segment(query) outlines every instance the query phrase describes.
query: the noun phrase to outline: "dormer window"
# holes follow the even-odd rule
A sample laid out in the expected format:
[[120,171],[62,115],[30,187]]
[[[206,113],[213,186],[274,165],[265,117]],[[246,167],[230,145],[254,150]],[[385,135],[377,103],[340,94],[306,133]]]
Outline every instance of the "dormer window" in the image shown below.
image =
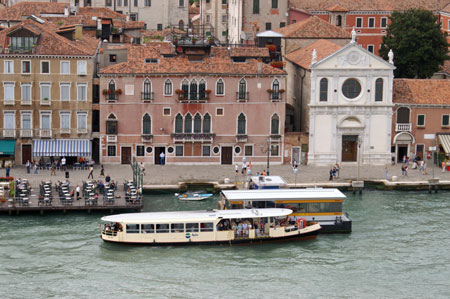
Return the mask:
[[10,37],[10,46],[9,46],[12,51],[25,51],[23,52],[31,51],[35,46],[37,38],[35,37],[17,37],[14,36]]
[[145,63],[158,63],[158,59],[152,58],[146,58],[145,61]]

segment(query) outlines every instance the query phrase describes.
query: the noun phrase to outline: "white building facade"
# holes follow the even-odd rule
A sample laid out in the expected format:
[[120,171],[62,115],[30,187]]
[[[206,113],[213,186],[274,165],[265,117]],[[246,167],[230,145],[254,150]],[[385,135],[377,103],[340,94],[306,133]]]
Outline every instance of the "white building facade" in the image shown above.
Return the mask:
[[312,165],[332,165],[336,163],[355,163],[359,160],[361,164],[381,165],[390,163],[391,157],[392,97],[393,75],[394,66],[391,58],[389,63],[362,48],[353,41],[317,63],[313,53],[311,72],[310,125],[308,163]]

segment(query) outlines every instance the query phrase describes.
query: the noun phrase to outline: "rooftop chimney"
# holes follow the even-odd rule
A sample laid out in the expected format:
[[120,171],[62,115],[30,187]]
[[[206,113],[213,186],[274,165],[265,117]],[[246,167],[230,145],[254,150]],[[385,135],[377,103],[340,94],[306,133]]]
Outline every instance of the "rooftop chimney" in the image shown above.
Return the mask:
[[73,37],[74,40],[82,40],[83,38],[83,28],[81,24],[76,24],[78,25],[74,25],[75,29]]
[[64,7],[64,16],[67,17],[69,16],[69,9],[66,7]]

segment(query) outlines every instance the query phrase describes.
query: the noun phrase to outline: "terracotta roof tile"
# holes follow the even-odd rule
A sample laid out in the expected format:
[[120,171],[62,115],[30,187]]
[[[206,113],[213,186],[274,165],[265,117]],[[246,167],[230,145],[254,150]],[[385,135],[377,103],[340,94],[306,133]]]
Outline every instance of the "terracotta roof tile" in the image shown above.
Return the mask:
[[[104,68],[99,72],[102,74],[189,74],[193,73],[200,74],[217,74],[250,75],[258,74],[258,61],[251,58],[248,62],[238,63],[232,61],[226,48],[222,50],[212,48],[213,55],[205,57],[203,61],[197,62],[189,61],[187,56],[181,54],[174,57],[162,57],[160,52],[166,50],[165,46],[159,45],[153,46],[148,44],[145,46],[135,45],[129,48],[128,55],[128,62],[121,63]],[[272,67],[263,63],[261,65],[261,75],[265,76],[272,75],[286,75],[285,71]],[[158,58],[158,63],[146,63],[145,58]]]
[[[145,22],[126,21],[126,16],[117,12],[115,12],[107,8],[99,7],[79,7],[76,15],[64,16],[64,8],[69,7],[69,3],[21,2],[0,11],[0,20],[18,21],[22,21],[24,17],[34,15],[53,22],[59,25],[81,24],[84,26],[96,26],[97,22],[94,18],[107,19],[112,19],[115,27],[118,27],[128,29],[139,29],[145,27]],[[52,17],[48,15],[53,14]]]
[[4,31],[0,32],[0,45],[3,46],[3,54],[8,42],[7,34],[13,31],[23,28],[32,32],[39,36],[36,47],[36,55],[86,55],[90,56],[95,55],[99,41],[84,34],[81,40],[70,40],[56,33],[60,29],[49,21],[42,24],[30,19],[28,19]]
[[22,16],[29,16],[34,15],[39,16],[42,14],[60,14],[64,15],[64,7],[66,7],[70,4],[64,3],[34,2],[21,2],[0,11],[0,20],[19,21],[23,21]]
[[230,53],[231,57],[253,57],[257,58],[262,57],[270,57],[269,50],[268,48],[262,47],[231,47]]
[[393,96],[393,102],[396,103],[419,104],[433,104],[437,105],[446,104],[446,105],[450,104],[450,80],[419,79],[394,79]]
[[351,38],[351,34],[341,28],[335,26],[328,22],[323,20],[316,16],[314,16],[300,22],[289,25],[273,31],[283,34],[284,37],[291,38]]
[[319,0],[290,0],[290,6],[307,11],[327,11],[334,6],[340,6],[344,8],[348,11],[383,11],[406,10],[410,8],[420,8],[430,10],[439,10],[446,6],[449,2],[448,0]]
[[310,69],[312,58],[312,53],[315,48],[317,52],[317,62],[318,62],[343,47],[327,40],[321,39],[308,46],[292,52],[286,55],[285,58],[290,61],[306,69]]
[[327,9],[328,11],[337,12],[345,12],[349,11],[345,8],[337,4]]

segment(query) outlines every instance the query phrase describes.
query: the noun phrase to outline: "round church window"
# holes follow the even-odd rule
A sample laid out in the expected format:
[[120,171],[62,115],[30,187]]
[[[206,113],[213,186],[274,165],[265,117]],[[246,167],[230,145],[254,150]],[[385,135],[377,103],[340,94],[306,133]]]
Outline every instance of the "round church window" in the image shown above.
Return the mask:
[[344,96],[349,99],[353,99],[359,96],[361,92],[361,86],[357,79],[350,78],[352,79],[347,79],[344,83],[342,87],[342,91]]

